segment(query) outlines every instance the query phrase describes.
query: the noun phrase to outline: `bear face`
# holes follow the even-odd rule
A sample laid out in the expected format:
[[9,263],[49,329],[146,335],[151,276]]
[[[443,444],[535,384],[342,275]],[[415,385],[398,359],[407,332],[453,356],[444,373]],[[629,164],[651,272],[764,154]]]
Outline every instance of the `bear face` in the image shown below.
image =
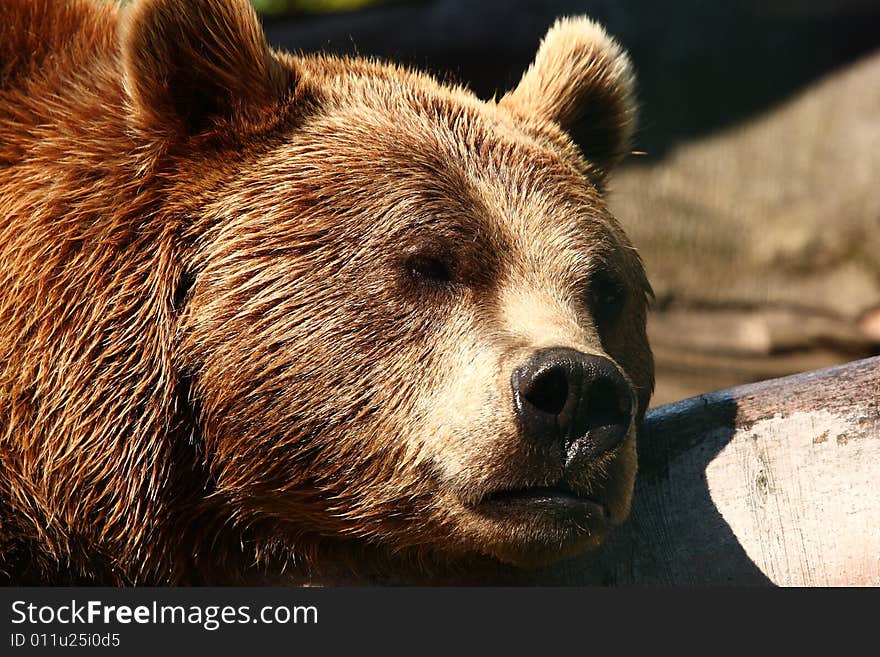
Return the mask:
[[[302,93],[314,99],[314,114],[298,116],[295,126],[274,131],[274,142],[237,172],[201,212],[193,288],[184,313],[183,357],[203,406],[202,431],[218,489],[247,505],[242,514],[268,515],[331,538],[358,537],[398,549],[427,548],[460,554],[479,552],[518,564],[544,563],[598,543],[609,523],[626,517],[635,469],[635,426],[651,386],[650,356],[644,334],[646,282],[637,256],[601,200],[601,178],[548,117],[553,112],[531,97],[530,76],[498,105],[480,102],[464,90],[443,88],[426,77],[376,64],[335,62],[317,58],[293,62]],[[590,435],[556,436],[555,427],[531,430],[518,415],[513,374],[553,347],[604,358],[623,389],[599,380],[594,396],[611,396],[583,414],[615,415],[608,406],[624,405],[625,437],[609,451],[590,451]],[[544,51],[571,47],[565,40],[600,34],[584,21],[560,24],[544,44]],[[612,137],[593,138],[601,153],[615,146]],[[558,92],[592,95],[573,86]]]
[[[168,526],[203,525],[196,553],[206,560],[221,531],[232,544],[253,546],[243,563],[276,551],[316,564],[357,544],[386,553],[460,559],[480,555],[521,566],[542,565],[596,545],[628,512],[636,468],[636,429],[650,398],[654,370],[644,328],[648,285],[640,260],[602,200],[607,176],[626,149],[633,123],[632,81],[626,56],[602,30],[585,19],[561,20],[548,34],[518,87],[498,101],[482,102],[464,89],[441,85],[427,76],[376,62],[276,53],[267,47],[255,15],[245,0],[141,0],[126,11],[120,39],[126,134],[135,144],[130,174],[157,199],[147,220],[173,227],[174,254],[156,253],[151,267],[169,274],[143,284],[173,308],[162,320],[163,370],[148,386],[175,388],[142,406],[172,404],[175,430],[168,442],[185,435],[192,450],[169,449],[167,469],[153,465],[150,490],[163,485],[164,515],[186,508],[186,520]],[[161,530],[144,531],[151,555],[162,554]],[[137,349],[138,336],[121,329],[121,339]],[[177,568],[156,556],[156,573]],[[119,375],[119,395],[132,382]],[[194,579],[176,571],[167,581]]]

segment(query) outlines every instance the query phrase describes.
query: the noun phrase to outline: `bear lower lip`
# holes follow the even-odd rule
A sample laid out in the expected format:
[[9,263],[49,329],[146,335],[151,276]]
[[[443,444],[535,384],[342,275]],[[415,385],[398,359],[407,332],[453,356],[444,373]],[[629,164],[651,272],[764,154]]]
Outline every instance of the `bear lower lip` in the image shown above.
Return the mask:
[[582,553],[599,545],[610,529],[612,524],[607,506],[597,500],[578,495],[565,486],[553,487],[526,487],[518,489],[498,490],[487,495],[471,507],[475,523],[472,527],[479,538],[480,550],[501,561],[523,568],[543,567],[559,560]]
[[533,514],[540,513],[581,517],[587,517],[604,520],[607,516],[607,510],[602,504],[590,498],[579,496],[568,490],[552,487],[536,487],[520,489],[499,491],[486,496],[477,507],[484,511]]

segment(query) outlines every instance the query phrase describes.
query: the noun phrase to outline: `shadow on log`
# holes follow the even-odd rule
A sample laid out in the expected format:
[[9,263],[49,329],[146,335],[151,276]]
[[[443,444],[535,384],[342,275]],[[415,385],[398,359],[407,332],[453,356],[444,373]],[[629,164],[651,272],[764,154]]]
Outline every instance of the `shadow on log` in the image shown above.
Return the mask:
[[578,558],[537,574],[531,581],[539,584],[668,585],[880,585],[880,357],[827,369],[724,390],[656,408],[648,414],[640,441],[640,471],[631,517],[596,554]]

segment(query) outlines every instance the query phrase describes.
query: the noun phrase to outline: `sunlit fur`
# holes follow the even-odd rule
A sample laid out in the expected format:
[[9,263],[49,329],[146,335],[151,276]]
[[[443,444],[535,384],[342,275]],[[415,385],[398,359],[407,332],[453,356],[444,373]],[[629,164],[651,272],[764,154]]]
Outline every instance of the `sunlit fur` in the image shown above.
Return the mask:
[[[603,203],[601,192],[608,170],[623,152],[632,128],[632,77],[621,49],[585,18],[558,22],[519,88],[496,104],[418,73],[380,62],[278,53],[267,48],[254,12],[245,0],[141,0],[124,8],[83,0],[4,0],[0,5],[0,582],[158,584],[298,581],[496,560],[521,566],[547,563],[598,543],[601,531],[481,515],[472,505],[493,489],[547,483],[559,477],[558,466],[518,435],[510,397],[510,371],[543,346],[565,346],[612,357],[635,387],[642,416],[652,390],[653,367],[645,336],[646,279],[639,259]],[[630,437],[617,452],[583,468],[573,486],[606,502],[615,522],[626,516],[635,472],[634,421]],[[603,336],[583,299],[590,277],[597,271],[614,271],[628,290],[622,317]],[[447,287],[418,285],[406,271],[409,255],[439,247],[455,256],[454,281]],[[563,127],[593,140],[575,144]],[[575,130],[585,116],[600,122]]]

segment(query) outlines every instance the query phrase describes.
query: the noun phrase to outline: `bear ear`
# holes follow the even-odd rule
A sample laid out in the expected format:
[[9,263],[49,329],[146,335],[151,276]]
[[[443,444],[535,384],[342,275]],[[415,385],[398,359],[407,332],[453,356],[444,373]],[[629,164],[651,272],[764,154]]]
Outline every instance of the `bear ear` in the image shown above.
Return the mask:
[[633,71],[626,52],[599,25],[584,17],[559,19],[546,34],[539,48],[536,58],[515,89],[504,96],[498,103],[524,116],[554,121],[570,134],[591,165],[593,179],[599,186],[603,185],[610,171],[628,151],[636,120],[636,108]]
[[192,135],[204,130],[212,119],[233,117],[282,100],[296,84],[293,73],[282,64],[267,45],[258,17],[247,0],[138,0],[128,9],[122,33],[122,49],[126,87],[139,119],[160,132],[179,130]]

